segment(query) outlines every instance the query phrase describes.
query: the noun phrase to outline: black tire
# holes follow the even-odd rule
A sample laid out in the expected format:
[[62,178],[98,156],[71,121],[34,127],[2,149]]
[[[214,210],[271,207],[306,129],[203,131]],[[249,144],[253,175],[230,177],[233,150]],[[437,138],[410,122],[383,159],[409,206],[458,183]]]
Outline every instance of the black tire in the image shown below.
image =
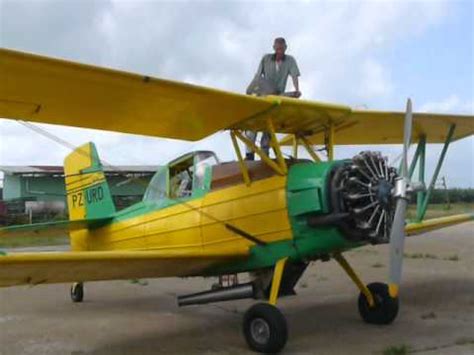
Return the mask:
[[72,284],[70,292],[71,300],[76,303],[82,302],[84,297],[84,288],[82,283],[75,283],[73,284]]
[[259,303],[248,309],[244,316],[243,325],[243,332],[248,345],[253,351],[264,353],[277,353],[281,351],[287,342],[288,335],[286,319],[285,318],[278,308],[266,303]]
[[367,286],[374,298],[375,303],[374,307],[370,307],[364,294],[360,292],[358,303],[359,312],[364,321],[371,324],[384,325],[392,323],[398,315],[399,307],[399,298],[392,298],[389,294],[388,284],[376,282],[368,285]]

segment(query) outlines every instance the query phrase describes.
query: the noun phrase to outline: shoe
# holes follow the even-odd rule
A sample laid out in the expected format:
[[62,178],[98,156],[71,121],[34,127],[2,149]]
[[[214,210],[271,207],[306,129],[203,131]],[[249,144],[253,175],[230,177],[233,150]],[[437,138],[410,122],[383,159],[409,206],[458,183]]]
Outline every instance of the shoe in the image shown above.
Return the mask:
[[245,160],[248,161],[254,161],[255,159],[254,153],[246,153],[246,155]]

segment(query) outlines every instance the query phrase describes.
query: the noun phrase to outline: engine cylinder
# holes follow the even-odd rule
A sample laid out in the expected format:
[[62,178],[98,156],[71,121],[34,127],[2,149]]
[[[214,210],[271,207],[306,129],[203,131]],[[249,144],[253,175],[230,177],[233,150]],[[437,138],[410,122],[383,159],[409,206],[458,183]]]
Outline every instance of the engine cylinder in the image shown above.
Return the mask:
[[364,151],[355,156],[349,161],[335,168],[330,179],[330,194],[332,213],[348,216],[337,223],[347,239],[358,241],[369,241],[375,244],[388,242],[395,209],[395,200],[392,193],[397,175],[396,169],[389,167],[386,159],[378,152],[372,152]]

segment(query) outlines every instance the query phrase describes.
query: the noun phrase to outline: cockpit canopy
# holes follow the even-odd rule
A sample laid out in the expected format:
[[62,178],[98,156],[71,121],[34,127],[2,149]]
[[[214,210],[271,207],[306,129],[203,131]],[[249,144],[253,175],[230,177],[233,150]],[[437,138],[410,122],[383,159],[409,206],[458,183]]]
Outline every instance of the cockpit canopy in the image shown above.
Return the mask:
[[184,155],[172,161],[167,165],[160,168],[153,177],[145,193],[143,200],[151,202],[161,200],[166,198],[175,199],[190,197],[201,195],[209,190],[210,186],[212,171],[212,166],[220,163],[214,152],[210,151],[196,151]]

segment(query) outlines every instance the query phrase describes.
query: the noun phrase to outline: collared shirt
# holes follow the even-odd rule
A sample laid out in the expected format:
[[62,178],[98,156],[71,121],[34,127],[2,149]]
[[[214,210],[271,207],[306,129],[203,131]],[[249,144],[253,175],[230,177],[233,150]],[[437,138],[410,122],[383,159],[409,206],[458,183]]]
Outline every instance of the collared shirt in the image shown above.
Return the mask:
[[262,76],[273,84],[277,90],[279,95],[285,91],[288,77],[290,75],[294,78],[300,76],[300,72],[295,59],[289,55],[285,55],[282,61],[277,64],[275,54],[265,54],[261,60],[256,74],[257,78]]

